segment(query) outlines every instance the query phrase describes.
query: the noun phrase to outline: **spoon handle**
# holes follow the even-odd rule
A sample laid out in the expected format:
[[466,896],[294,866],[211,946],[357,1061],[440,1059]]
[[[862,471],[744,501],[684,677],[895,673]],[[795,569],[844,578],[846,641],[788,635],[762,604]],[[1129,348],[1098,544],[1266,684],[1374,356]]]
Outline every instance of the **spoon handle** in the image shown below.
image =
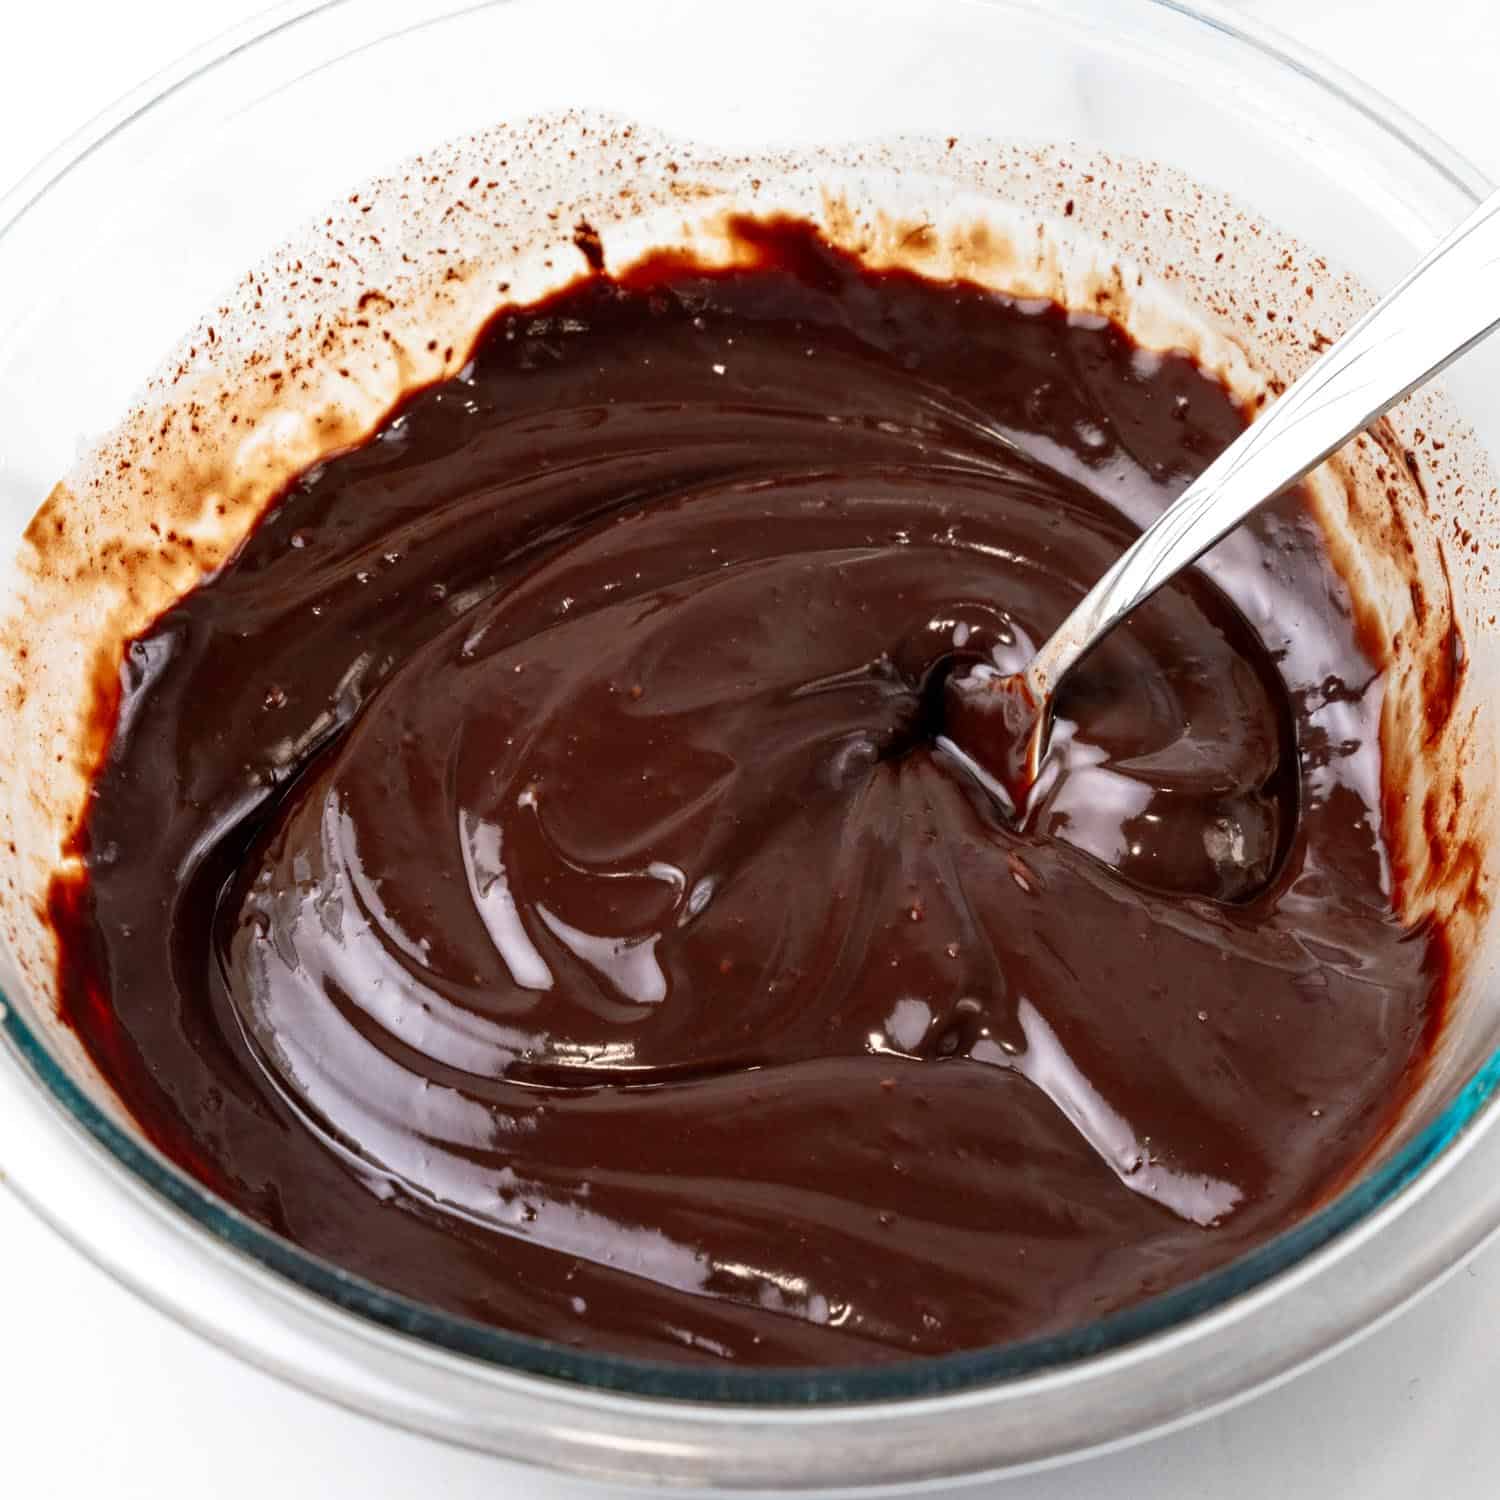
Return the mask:
[[1494,192],[1321,357],[1164,512],[1108,570],[1037,653],[1023,674],[1035,703],[1045,704],[1069,669],[1111,628],[1265,502],[1286,489],[1394,404],[1500,325],[1500,192]]

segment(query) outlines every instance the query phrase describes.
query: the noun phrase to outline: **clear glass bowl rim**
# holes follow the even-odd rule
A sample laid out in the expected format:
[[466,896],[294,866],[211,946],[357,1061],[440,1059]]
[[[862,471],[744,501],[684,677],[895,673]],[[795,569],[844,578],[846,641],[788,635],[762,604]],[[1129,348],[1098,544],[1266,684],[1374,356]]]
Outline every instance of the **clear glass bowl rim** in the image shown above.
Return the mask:
[[[506,1371],[557,1379],[598,1392],[705,1403],[795,1406],[916,1400],[1038,1375],[1178,1329],[1299,1265],[1397,1198],[1483,1116],[1500,1079],[1500,1048],[1493,1052],[1441,1114],[1393,1156],[1312,1215],[1222,1269],[1100,1320],[1057,1334],[941,1357],[870,1366],[783,1370],[713,1369],[577,1351],[444,1313],[370,1284],[300,1250],[229,1207],[153,1149],[122,1130],[70,1077],[47,1044],[0,991],[0,1032],[27,1075],[128,1174],[213,1239],[333,1306],[396,1333]],[[155,105],[256,44],[350,0],[290,0],[215,39],[126,94],[54,150],[0,200],[0,241],[73,168]],[[1484,175],[1462,155],[1379,93],[1269,28],[1211,3],[1187,4],[1180,0],[1138,0],[1212,29],[1298,74],[1365,118],[1476,204],[1490,187]],[[447,8],[430,18],[439,22],[455,12]]]

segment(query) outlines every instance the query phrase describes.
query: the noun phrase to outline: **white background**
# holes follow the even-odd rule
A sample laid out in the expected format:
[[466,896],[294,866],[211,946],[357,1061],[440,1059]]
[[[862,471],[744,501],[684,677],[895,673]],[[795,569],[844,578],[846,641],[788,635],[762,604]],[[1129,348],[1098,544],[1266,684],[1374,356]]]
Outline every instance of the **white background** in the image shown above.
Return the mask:
[[[0,1496],[173,1500],[424,1495],[552,1500],[578,1493],[575,1486],[379,1427],[297,1393],[213,1350],[120,1290],[47,1231],[0,1187]],[[1227,1415],[1113,1457],[965,1493],[977,1500],[1174,1500],[1179,1497],[1243,1500],[1353,1497],[1357,1500],[1488,1500],[1500,1491],[1500,1247],[1493,1247],[1411,1311],[1346,1354]],[[253,0],[0,0],[0,190],[113,97],[182,52],[261,8]],[[1460,146],[1493,178],[1500,179],[1496,97],[1500,89],[1500,6],[1484,0],[1244,0],[1240,7],[1333,56]]]

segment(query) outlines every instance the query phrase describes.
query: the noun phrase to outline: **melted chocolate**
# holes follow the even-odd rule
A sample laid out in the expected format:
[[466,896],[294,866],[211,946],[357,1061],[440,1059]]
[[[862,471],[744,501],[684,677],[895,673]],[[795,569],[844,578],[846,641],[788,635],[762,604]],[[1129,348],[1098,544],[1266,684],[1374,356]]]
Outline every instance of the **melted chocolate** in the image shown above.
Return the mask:
[[54,888],[67,1015],[150,1138],[234,1204],[318,1256],[437,1306],[529,1334],[635,1355],[793,1365],[940,1353],[1075,1325],[1217,1266],[1291,1222],[1334,1188],[1376,1140],[1419,1064],[1442,997],[1441,945],[1393,919],[1379,822],[1378,687],[1301,495],[1293,494],[1114,634],[1066,687],[1048,770],[1020,827],[984,769],[1008,754],[983,681],[1018,666],[1126,543],[1243,425],[1227,393],[1182,356],[1145,354],[1105,320],[860,266],[797,225],[743,225],[755,264],[715,273],[668,255],[496,317],[460,378],[412,395],[369,443],[302,474],[232,560],[130,647],[112,742],[82,832],[87,880]]

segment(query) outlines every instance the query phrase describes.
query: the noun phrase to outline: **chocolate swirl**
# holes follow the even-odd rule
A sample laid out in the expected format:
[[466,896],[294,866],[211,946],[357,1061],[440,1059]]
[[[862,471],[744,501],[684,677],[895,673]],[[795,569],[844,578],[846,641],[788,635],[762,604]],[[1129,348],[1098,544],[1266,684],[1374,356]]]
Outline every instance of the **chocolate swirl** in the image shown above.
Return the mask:
[[627,1352],[778,1363],[841,1362],[962,1348],[1075,1323],[1218,1264],[1297,1216],[1370,1146],[1420,1053],[1435,987],[1432,951],[1390,920],[1379,828],[1378,703],[1341,594],[1295,495],[1226,553],[1217,584],[1197,573],[1157,597],[1090,659],[1062,700],[1057,764],[1021,828],[981,774],[993,729],[970,691],[977,673],[1018,667],[1131,535],[1125,519],[1166,502],[1238,429],[1233,403],[1184,358],[1144,353],[1103,321],[860,266],[797,225],[743,226],[760,264],[714,273],[667,255],[496,317],[460,379],[413,395],[373,441],[302,476],[223,572],[171,610],[132,650],[118,725],[90,818],[90,899],[65,962],[75,1022],[153,1136],[240,1205],[312,1250],[393,1287],[504,1326]]

